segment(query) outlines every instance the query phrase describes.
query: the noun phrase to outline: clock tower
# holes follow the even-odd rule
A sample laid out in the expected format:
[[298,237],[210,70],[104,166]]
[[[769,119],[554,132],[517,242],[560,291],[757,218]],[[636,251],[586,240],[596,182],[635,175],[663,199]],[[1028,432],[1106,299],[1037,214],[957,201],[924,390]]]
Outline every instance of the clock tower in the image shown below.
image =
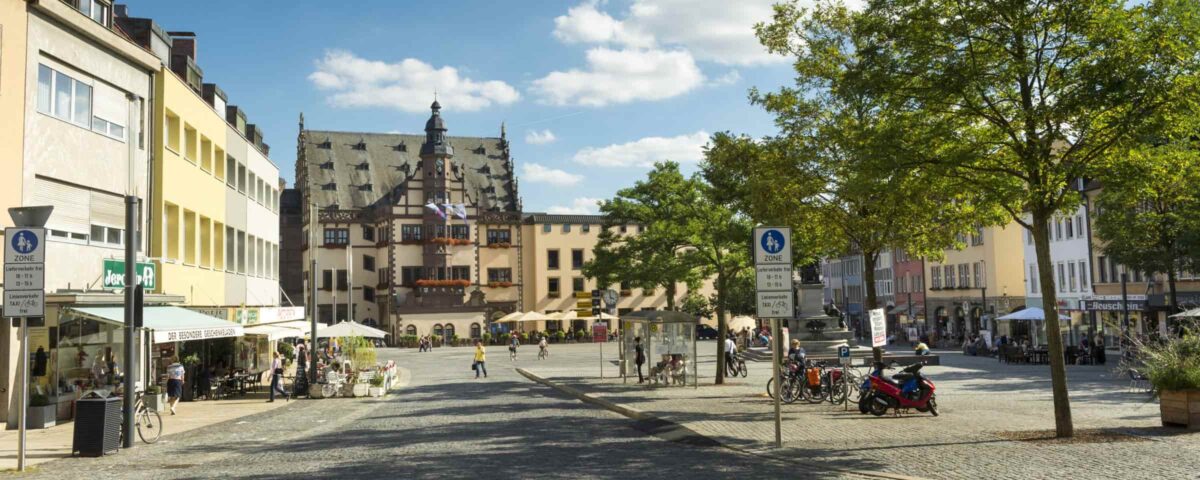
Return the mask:
[[[425,124],[425,139],[420,148],[420,173],[425,204],[434,203],[446,217],[427,207],[423,213],[424,237],[426,241],[423,247],[424,278],[430,280],[452,280],[452,272],[450,259],[455,247],[448,242],[451,237],[450,225],[453,221],[453,213],[446,210],[446,203],[462,203],[463,199],[454,197],[454,174],[457,170],[452,163],[454,153],[446,135],[447,129],[440,114],[441,105],[435,100],[431,106],[431,116]],[[423,287],[421,294],[427,302],[461,304],[464,286],[442,287]]]

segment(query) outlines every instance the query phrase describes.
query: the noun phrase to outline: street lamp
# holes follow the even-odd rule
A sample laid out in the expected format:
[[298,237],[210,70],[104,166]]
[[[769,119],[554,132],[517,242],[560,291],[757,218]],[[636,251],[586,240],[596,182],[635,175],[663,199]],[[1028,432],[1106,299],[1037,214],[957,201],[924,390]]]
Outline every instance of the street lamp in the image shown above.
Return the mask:
[[[28,325],[28,317],[21,317],[19,329],[21,333],[20,354],[20,390],[18,420],[18,471],[24,471],[25,467],[27,410],[29,402],[28,383],[29,378]],[[26,207],[14,207],[7,209],[15,227],[42,228],[48,220],[54,208],[53,206],[30,206]]]

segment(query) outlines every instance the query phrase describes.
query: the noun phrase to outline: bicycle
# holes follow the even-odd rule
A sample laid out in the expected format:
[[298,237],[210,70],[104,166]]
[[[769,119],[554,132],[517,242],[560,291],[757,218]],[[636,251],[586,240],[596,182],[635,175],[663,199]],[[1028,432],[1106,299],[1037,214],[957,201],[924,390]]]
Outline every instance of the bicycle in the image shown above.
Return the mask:
[[748,370],[744,360],[739,353],[734,353],[732,356],[732,362],[727,361],[726,369],[728,376],[733,377],[740,375],[743,377],[748,377]]
[[517,350],[515,346],[511,346],[509,347],[510,357],[510,361],[515,361],[517,358]]
[[[151,409],[146,406],[144,400],[144,392],[139,391],[135,394],[134,417],[134,425],[139,438],[144,442],[151,445],[160,439],[162,432],[162,420],[161,416],[157,410]],[[122,443],[125,433],[122,429],[121,435]],[[122,423],[123,430],[124,423]]]
[[539,351],[538,358],[539,360],[543,360],[547,358],[548,358],[548,349],[544,347],[541,347]]

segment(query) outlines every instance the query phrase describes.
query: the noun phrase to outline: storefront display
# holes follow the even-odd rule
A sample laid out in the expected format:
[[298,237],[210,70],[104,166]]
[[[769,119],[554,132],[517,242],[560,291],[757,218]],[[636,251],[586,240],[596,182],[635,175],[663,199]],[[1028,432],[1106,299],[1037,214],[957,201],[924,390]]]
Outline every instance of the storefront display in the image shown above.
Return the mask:
[[124,346],[122,327],[82,316],[66,309],[60,316],[58,330],[59,337],[56,351],[57,391],[59,395],[72,394],[76,398],[91,390],[101,390],[110,391],[116,389],[123,369],[119,362],[123,358]]

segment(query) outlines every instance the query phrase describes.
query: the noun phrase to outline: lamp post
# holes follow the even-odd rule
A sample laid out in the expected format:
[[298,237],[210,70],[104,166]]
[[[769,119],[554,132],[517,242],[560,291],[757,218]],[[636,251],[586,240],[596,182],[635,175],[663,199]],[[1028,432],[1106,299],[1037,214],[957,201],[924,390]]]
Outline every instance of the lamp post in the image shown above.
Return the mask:
[[[29,401],[28,385],[29,377],[28,317],[20,317],[20,323],[19,327],[21,336],[20,349],[20,378],[18,418],[18,471],[24,471],[27,446],[26,431],[27,412]],[[7,209],[15,227],[43,228],[53,210],[54,206],[33,206],[29,207],[15,207]]]

